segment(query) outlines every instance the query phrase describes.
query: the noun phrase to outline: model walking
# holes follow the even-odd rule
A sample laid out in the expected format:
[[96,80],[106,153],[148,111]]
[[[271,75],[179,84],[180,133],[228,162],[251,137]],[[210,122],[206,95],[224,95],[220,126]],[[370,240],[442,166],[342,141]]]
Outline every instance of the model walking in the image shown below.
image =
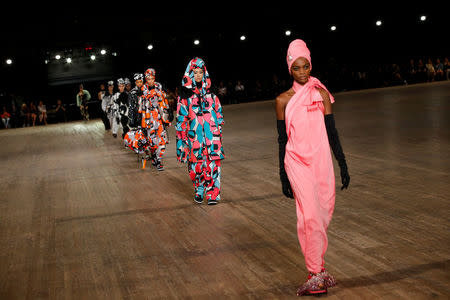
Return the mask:
[[107,116],[106,109],[106,101],[104,100],[105,94],[106,96],[105,85],[103,84],[100,85],[100,90],[98,93],[98,100],[100,101],[101,105],[101,109],[102,109],[100,113],[103,124],[104,124],[105,130],[109,130],[110,128],[110,123]]
[[120,101],[124,101],[125,96],[121,96],[124,92],[125,87],[125,83],[123,79],[121,78],[120,77],[117,81],[118,89],[119,91],[114,94],[111,99],[110,105],[110,109],[112,134],[114,138],[116,138],[118,133],[118,131],[121,126],[121,121],[120,104],[121,106]]
[[143,74],[141,73],[135,73],[134,76],[135,83],[135,87],[130,91],[130,100],[129,113],[128,111],[129,117],[129,124],[131,128],[136,128],[140,126],[141,124],[141,114],[137,111],[139,111],[139,107],[140,99],[143,95],[142,89],[143,83]]
[[289,46],[287,57],[289,71],[293,78],[293,87],[276,98],[276,107],[280,163],[280,177],[284,195],[291,198],[295,198],[296,204],[298,237],[309,273],[307,281],[298,288],[297,295],[319,294],[326,293],[328,288],[336,285],[336,281],[324,268],[324,257],[328,243],[326,231],[332,217],[335,201],[335,179],[330,149],[330,145],[341,169],[342,189],[347,188],[350,180],[345,159],[335,126],[331,105],[335,99],[317,78],[310,76],[311,68],[310,52],[303,40],[294,40]]
[[143,154],[150,146],[148,139],[147,133],[146,129],[141,129],[141,115],[140,111],[139,106],[142,100],[143,92],[142,93],[143,81],[143,73],[135,73],[134,76],[135,83],[135,87],[131,89],[130,96],[130,104],[128,113],[131,130],[127,132],[124,137],[124,144],[132,150],[137,154]]
[[143,96],[141,97],[140,110],[142,117],[141,125],[146,131],[150,145],[146,151],[147,155],[143,157],[142,164],[145,169],[146,161],[151,159],[153,164],[160,171],[164,170],[162,162],[162,157],[165,151],[166,139],[166,135],[163,124],[165,122],[163,113],[160,108],[160,102],[163,96],[160,84],[155,82],[155,70],[150,68],[145,73],[146,83],[142,86]]
[[224,123],[221,104],[217,96],[210,91],[211,82],[203,60],[199,58],[194,58],[189,63],[185,72],[180,90],[180,95],[178,99],[176,133],[177,131],[177,157],[180,162],[188,162],[188,171],[194,186],[194,201],[198,203],[202,203],[205,196],[209,206],[217,204],[220,199],[220,190],[221,160],[225,158],[222,143],[222,128]]
[[114,91],[114,81],[110,80],[112,81],[108,81],[108,89],[102,99],[102,108],[106,114],[109,122],[109,127],[111,130],[113,123],[113,117],[114,119],[113,112],[113,103],[114,105],[113,99],[115,94]]

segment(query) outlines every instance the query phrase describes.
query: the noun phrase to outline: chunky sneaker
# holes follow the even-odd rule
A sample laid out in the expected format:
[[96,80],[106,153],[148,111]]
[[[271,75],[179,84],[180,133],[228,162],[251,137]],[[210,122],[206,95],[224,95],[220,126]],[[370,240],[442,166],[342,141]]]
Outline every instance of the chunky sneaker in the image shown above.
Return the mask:
[[218,201],[217,200],[209,199],[208,200],[208,205],[214,205],[218,204]]
[[163,171],[164,169],[164,168],[161,162],[157,162],[156,165],[157,170],[159,171]]
[[310,272],[308,276],[308,280],[298,288],[297,292],[297,296],[312,295],[317,295],[326,294],[327,292],[327,287],[324,282],[323,278],[319,275],[322,273],[315,273]]
[[327,272],[325,268],[322,268],[321,272],[319,274],[320,278],[321,276],[324,281],[324,285],[325,284],[327,288],[334,287],[337,285],[337,282],[333,276]]
[[156,160],[156,155],[153,154],[151,158],[152,164],[153,166],[157,167],[158,163],[157,158]]
[[201,204],[203,202],[203,198],[200,196],[195,194],[194,196],[194,200],[196,203]]

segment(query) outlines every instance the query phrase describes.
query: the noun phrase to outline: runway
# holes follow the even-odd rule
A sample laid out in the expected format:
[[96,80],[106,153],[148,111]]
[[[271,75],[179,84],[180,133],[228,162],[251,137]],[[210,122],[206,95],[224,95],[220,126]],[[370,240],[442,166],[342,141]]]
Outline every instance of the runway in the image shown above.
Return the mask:
[[[307,273],[296,233],[295,202],[282,196],[278,172],[278,152],[274,100],[224,106],[225,125],[223,135],[226,158],[223,162],[221,204],[214,206],[200,205],[193,203],[192,186],[185,166],[176,161],[174,127],[169,130],[170,141],[165,156],[165,171],[159,173],[154,167],[141,170],[134,154],[104,130],[101,120],[97,120],[0,131],[0,299],[295,299],[296,287],[306,279]],[[329,244],[325,259],[327,268],[340,284],[329,290],[326,299],[450,299],[450,177],[450,82],[424,84],[335,94],[336,102],[333,107],[337,127],[347,160],[351,179],[349,189],[341,192],[338,164],[334,162],[336,178],[336,208],[328,231]]]

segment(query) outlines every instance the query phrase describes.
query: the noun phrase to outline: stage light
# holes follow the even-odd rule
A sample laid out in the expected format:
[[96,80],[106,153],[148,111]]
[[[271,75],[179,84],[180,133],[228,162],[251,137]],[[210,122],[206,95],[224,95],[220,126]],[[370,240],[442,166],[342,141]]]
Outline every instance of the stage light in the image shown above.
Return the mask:
[[376,22],[376,26],[381,26],[382,25],[382,21],[381,20],[377,20]]
[[150,43],[147,47],[148,50],[152,50],[153,49],[153,45],[151,44]]
[[66,59],[67,64],[68,63],[71,63],[72,61],[72,59],[70,57]]
[[335,31],[336,29],[336,25],[335,27],[334,25],[330,27],[331,31]]
[[119,54],[117,52],[113,52],[112,54],[113,56],[117,56]]
[[104,49],[102,49],[100,53],[103,55],[105,55],[106,54],[106,50]]
[[244,35],[243,34],[240,38],[241,42],[242,41],[246,40],[246,36]]
[[425,21],[427,17],[424,15],[423,14],[420,18],[421,21]]
[[46,59],[45,62],[45,64],[48,64],[49,60]]
[[90,59],[94,61],[96,58],[96,56],[95,55],[92,55],[91,54]]
[[286,30],[285,33],[286,36],[290,36],[291,35],[291,31],[290,30]]
[[200,41],[199,40],[195,40],[194,43],[195,45],[199,45]]
[[58,61],[61,57],[59,54],[55,56],[55,57]]
[[12,63],[12,59],[7,59],[6,62],[6,64],[11,65]]

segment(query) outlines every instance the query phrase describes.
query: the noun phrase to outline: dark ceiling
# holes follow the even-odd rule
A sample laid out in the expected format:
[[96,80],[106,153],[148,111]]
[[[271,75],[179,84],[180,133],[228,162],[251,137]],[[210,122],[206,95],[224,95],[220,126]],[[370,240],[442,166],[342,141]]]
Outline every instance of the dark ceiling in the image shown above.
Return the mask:
[[[195,2],[179,5],[173,2],[161,7],[139,1],[140,6],[133,6],[133,2],[116,4],[110,3],[105,6],[79,2],[67,3],[62,2],[54,6],[37,4],[24,10],[17,7],[4,10],[4,17],[0,19],[1,34],[3,42],[0,51],[2,78],[18,76],[31,68],[39,75],[46,71],[43,61],[57,51],[76,49],[84,49],[85,45],[90,45],[97,51],[102,48],[118,52],[121,58],[118,69],[121,74],[143,71],[148,67],[155,67],[166,82],[174,82],[180,79],[188,60],[195,56],[202,56],[217,78],[249,78],[256,74],[266,75],[285,72],[285,55],[289,42],[296,38],[303,38],[309,45],[316,68],[324,69],[331,58],[340,62],[352,64],[365,64],[382,61],[405,60],[411,57],[444,55],[448,56],[449,44],[444,34],[448,29],[449,22],[444,10],[430,3],[427,7],[381,5],[377,3],[346,7],[339,3],[330,6],[323,2],[308,5],[273,2],[247,8],[243,2],[217,2],[214,7]],[[9,56],[15,60],[14,72],[10,66],[6,67],[4,62]],[[427,22],[420,22],[418,17],[423,14],[427,15]],[[374,26],[378,17],[384,22],[381,27]],[[155,48],[149,52],[146,47],[151,42]],[[200,46],[193,45],[193,39],[200,39]],[[243,33],[248,38],[243,42],[238,39]],[[338,26],[335,32],[330,31],[331,24]],[[288,29],[293,32],[289,37],[283,33]],[[45,76],[41,76],[40,85],[45,83]]]

